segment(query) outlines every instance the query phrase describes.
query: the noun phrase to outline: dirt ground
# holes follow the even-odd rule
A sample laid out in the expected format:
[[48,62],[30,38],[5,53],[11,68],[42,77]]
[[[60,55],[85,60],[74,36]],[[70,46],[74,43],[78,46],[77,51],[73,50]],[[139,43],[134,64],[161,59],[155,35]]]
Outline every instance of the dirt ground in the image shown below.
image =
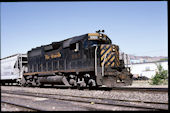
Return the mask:
[[133,80],[132,86],[130,87],[159,87],[168,88],[168,85],[151,85],[149,84],[150,80]]

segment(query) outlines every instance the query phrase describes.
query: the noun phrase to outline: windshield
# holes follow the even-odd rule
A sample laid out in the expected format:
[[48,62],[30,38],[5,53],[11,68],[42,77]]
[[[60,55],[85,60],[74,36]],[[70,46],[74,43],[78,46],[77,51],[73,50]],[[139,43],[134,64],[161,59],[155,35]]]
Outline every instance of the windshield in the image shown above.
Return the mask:
[[112,44],[112,42],[107,36],[102,34],[98,35],[94,34],[91,34],[87,37],[89,38],[85,40],[84,43],[84,47],[87,48],[88,47],[92,47],[94,45],[107,44]]
[[89,36],[88,40],[91,41],[96,41],[96,43],[101,44],[111,44],[111,40],[105,35],[100,35],[102,36]]
[[110,44],[110,42],[109,41],[99,40],[90,40],[89,43],[89,45],[98,44]]
[[84,44],[84,46],[85,48],[90,47],[94,45],[103,44],[111,44],[111,42],[110,41],[98,40],[86,40]]

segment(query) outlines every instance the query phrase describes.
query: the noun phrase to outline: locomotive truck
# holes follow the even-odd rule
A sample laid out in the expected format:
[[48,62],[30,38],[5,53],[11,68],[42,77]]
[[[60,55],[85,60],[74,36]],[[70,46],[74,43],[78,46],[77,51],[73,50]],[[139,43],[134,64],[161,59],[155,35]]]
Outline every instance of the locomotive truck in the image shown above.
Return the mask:
[[19,80],[19,84],[22,86],[42,86],[45,84],[52,84],[63,85],[71,87],[79,87],[77,88],[86,87],[113,87],[131,85],[132,83],[132,75],[129,68],[125,67],[124,60],[119,58],[119,45],[113,44],[109,37],[105,34],[99,31],[95,33],[88,33],[83,35],[77,36],[70,38],[57,42],[53,42],[50,44],[41,46],[34,48],[27,52],[27,64],[25,65],[28,69],[24,71],[23,75]]

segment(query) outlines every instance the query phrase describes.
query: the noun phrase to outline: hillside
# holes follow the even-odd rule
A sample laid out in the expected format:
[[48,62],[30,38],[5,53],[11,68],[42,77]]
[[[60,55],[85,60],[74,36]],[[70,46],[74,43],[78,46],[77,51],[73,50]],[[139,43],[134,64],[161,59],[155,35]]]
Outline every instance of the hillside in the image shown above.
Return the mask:
[[147,56],[139,56],[129,55],[130,61],[138,61],[143,62],[141,61],[145,62],[149,62],[163,60],[168,59],[168,57],[162,56],[153,56],[155,57]]

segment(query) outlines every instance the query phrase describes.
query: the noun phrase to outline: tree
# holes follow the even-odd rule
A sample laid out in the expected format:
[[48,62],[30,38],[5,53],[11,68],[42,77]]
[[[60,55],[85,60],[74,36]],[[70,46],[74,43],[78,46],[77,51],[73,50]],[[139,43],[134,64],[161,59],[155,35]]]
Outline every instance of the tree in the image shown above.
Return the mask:
[[149,84],[156,85],[167,84],[168,82],[168,71],[163,69],[163,68],[160,64],[156,64],[157,66],[157,70],[158,70],[153,78],[151,78],[151,83]]

